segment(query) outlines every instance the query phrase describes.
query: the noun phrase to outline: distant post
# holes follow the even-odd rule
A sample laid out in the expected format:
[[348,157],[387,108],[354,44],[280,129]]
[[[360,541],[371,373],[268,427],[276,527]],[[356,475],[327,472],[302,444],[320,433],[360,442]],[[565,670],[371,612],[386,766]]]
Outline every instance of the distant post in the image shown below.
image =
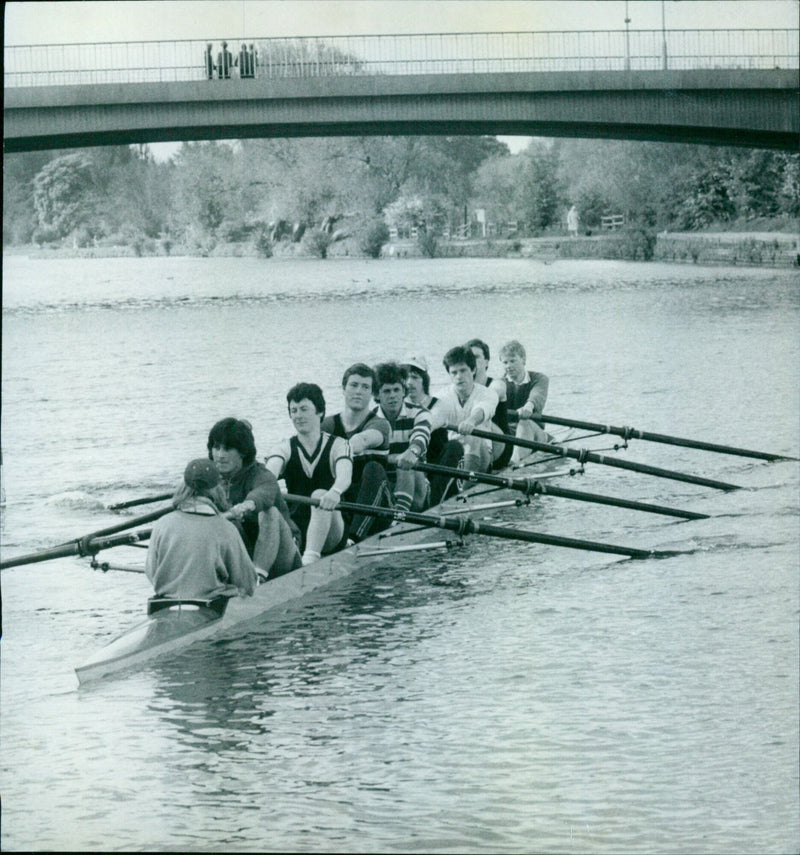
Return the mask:
[[625,20],[624,18],[626,29],[626,53],[625,66],[626,70],[630,70],[631,65],[630,62],[630,50],[629,27],[631,20],[628,13],[628,0],[626,0],[625,5]]

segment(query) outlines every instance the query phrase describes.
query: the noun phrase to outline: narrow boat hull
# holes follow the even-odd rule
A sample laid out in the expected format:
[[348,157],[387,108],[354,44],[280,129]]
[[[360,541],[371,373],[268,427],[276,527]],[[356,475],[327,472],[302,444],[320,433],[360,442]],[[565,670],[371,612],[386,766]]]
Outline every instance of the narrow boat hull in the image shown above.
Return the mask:
[[[209,607],[177,604],[150,614],[147,619],[122,634],[76,669],[77,680],[82,685],[134,667],[212,636],[223,636],[240,624],[260,617],[271,610],[359,571],[374,569],[384,563],[398,560],[404,552],[452,547],[460,540],[456,534],[437,528],[422,527],[401,522],[382,532],[372,536],[360,543],[259,585],[252,597],[234,597],[227,602],[222,612]],[[476,488],[425,513],[446,515],[480,510],[486,498],[480,488]],[[501,491],[495,494],[498,498],[517,499],[519,495]]]
[[[75,670],[79,683],[83,685],[134,667],[186,647],[202,639],[223,636],[230,630],[247,621],[256,619],[273,609],[301,598],[309,593],[361,570],[369,570],[397,556],[401,550],[376,546],[379,535],[260,585],[252,597],[236,597],[229,600],[222,615],[210,607],[178,604],[159,610],[109,643]],[[410,540],[420,542],[429,537],[429,530],[410,530],[400,537],[407,548]],[[452,537],[438,533],[438,540],[445,547]]]
[[84,684],[101,678],[109,674],[136,666],[159,656],[176,650],[216,633],[224,619],[224,615],[209,607],[179,604],[159,611],[119,636],[75,670],[79,683]]

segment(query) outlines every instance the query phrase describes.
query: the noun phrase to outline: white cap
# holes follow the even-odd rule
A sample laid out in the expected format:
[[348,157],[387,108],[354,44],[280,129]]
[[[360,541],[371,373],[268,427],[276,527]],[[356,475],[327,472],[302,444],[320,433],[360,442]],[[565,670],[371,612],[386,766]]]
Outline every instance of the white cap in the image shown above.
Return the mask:
[[419,369],[427,374],[429,372],[427,360],[422,356],[408,356],[403,360],[402,365],[403,365]]

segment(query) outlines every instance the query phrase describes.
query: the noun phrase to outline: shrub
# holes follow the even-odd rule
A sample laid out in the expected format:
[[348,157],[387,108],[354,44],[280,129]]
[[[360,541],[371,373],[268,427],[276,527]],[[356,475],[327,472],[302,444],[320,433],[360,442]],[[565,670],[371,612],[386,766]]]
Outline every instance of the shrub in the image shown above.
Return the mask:
[[217,228],[217,233],[220,238],[228,242],[235,243],[246,241],[250,235],[254,231],[254,227],[240,220],[224,219]]
[[379,258],[383,245],[389,241],[389,229],[382,219],[374,221],[367,226],[366,230],[361,236],[359,240],[359,247],[363,253],[372,258]]
[[314,229],[304,235],[303,244],[306,250],[312,255],[321,259],[327,258],[328,248],[331,242],[331,236],[326,232],[319,229]]
[[33,239],[36,244],[40,246],[47,243],[52,243],[59,240],[59,232],[54,228],[46,226],[40,226],[33,232]]
[[269,258],[273,257],[274,247],[270,234],[270,229],[263,224],[256,234],[254,240],[254,246],[260,257]]
[[420,250],[425,257],[432,258],[436,256],[438,248],[438,241],[435,235],[427,231],[421,231],[417,241]]

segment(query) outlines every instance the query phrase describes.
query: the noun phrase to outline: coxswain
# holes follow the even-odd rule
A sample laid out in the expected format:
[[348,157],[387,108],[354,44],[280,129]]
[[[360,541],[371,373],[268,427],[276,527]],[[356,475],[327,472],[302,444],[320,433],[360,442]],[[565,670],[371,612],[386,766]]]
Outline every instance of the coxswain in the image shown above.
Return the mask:
[[240,536],[233,524],[223,516],[222,512],[227,503],[220,485],[220,474],[213,462],[203,457],[189,462],[185,469],[183,481],[173,497],[175,510],[162,517],[153,525],[146,558],[145,573],[152,584],[157,597],[176,599],[213,599],[219,597],[252,596],[257,584],[256,570]]

